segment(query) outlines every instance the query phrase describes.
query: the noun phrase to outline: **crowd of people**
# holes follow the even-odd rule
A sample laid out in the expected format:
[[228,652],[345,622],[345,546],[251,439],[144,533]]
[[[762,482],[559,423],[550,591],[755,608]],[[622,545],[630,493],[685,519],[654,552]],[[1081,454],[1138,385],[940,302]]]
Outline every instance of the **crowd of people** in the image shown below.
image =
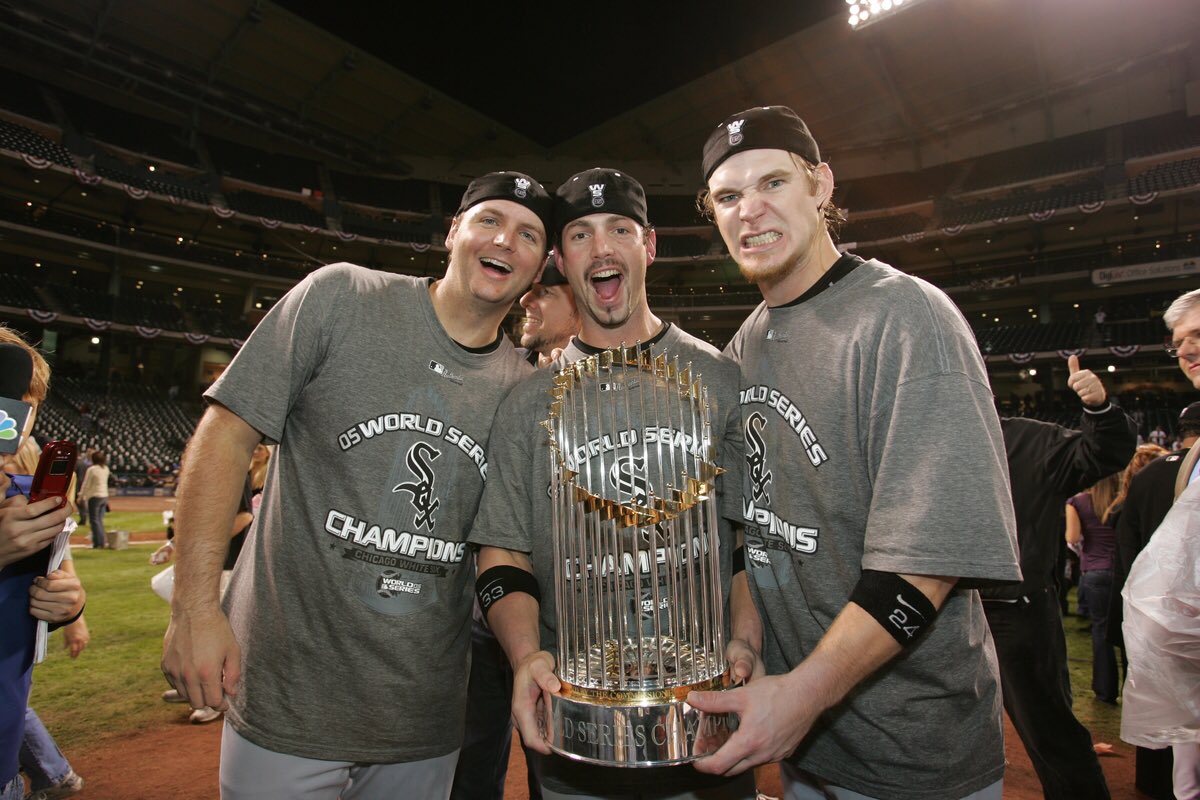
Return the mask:
[[[621,169],[596,168],[575,174],[552,193],[519,171],[488,173],[469,184],[448,232],[446,275],[428,280],[337,263],[314,271],[275,305],[206,394],[208,406],[186,451],[177,492],[174,588],[161,665],[174,697],[223,718],[219,782],[222,798],[502,797],[511,716],[529,753],[531,797],[755,799],[754,767],[778,761],[786,798],[1001,800],[1004,772],[1002,709],[1007,709],[1050,799],[1109,797],[1090,735],[1073,715],[1056,574],[1067,539],[1080,544],[1096,649],[1096,695],[1115,702],[1120,686],[1110,640],[1123,576],[1194,469],[1181,451],[1144,464],[1134,421],[1111,399],[1102,379],[1071,356],[1065,388],[1083,417],[1079,429],[998,416],[982,357],[963,315],[939,289],[877,260],[839,252],[832,237],[845,214],[832,203],[834,177],[807,125],[790,108],[750,108],[717,123],[702,152],[702,203],[744,276],[764,297],[722,353],[654,314],[645,291],[657,241],[643,187]],[[715,458],[724,472],[716,481],[731,688],[675,698],[708,715],[737,714],[738,729],[687,763],[631,769],[579,762],[557,754],[552,699],[573,689],[562,681],[555,632],[577,586],[557,583],[548,440],[541,425],[554,405],[555,374],[567,364],[617,347],[675,355],[705,376]],[[6,615],[23,620],[20,649],[33,617],[64,624],[83,611],[79,580],[38,565],[8,571],[39,553],[67,519],[69,507],[15,495],[0,504],[0,542]],[[1179,367],[1200,390],[1200,290],[1178,297],[1164,316]],[[1196,797],[1197,745],[1175,744],[1173,784],[1178,797]],[[22,797],[8,735],[0,735],[0,800]],[[27,657],[2,675],[5,693],[25,709],[30,670]],[[260,498],[248,513],[247,492],[262,444],[274,446]],[[526,312],[520,351],[499,329],[517,298]],[[231,564],[231,531],[245,540]],[[1188,407],[1180,431],[1200,413]]]

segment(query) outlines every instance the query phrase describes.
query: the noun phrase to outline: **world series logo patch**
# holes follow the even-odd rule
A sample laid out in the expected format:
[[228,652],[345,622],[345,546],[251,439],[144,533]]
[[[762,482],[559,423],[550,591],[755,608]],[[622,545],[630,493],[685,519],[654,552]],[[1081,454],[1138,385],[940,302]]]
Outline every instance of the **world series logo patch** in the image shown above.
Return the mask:
[[735,146],[739,144],[743,141],[744,137],[741,131],[745,120],[738,120],[730,123],[726,126],[729,134],[728,141],[731,146]]

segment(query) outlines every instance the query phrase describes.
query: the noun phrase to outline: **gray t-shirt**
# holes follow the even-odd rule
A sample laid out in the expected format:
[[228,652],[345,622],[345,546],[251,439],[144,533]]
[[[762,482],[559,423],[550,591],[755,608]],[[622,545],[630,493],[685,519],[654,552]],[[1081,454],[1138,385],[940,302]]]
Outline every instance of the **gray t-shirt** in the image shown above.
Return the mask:
[[[555,605],[550,486],[550,437],[541,423],[548,418],[554,375],[566,364],[593,353],[575,340],[565,349],[559,360],[520,383],[502,403],[488,450],[491,474],[468,540],[474,545],[489,545],[529,554],[541,592],[540,611],[541,647],[557,653],[557,614]],[[729,555],[732,536],[728,519],[740,515],[741,422],[737,406],[738,373],[731,361],[707,344],[671,325],[652,345],[655,354],[678,355],[681,368],[691,363],[693,372],[708,389],[713,440],[717,448],[717,465],[730,470],[717,479],[723,591],[728,589]],[[638,787],[667,786],[679,789],[719,784],[726,781],[702,775],[689,766],[633,770],[590,766],[554,756],[543,759],[542,780],[549,789],[566,793],[616,792],[620,786]],[[637,387],[614,383],[613,398],[604,419],[607,438],[580,447],[579,454],[589,453],[576,464],[584,482],[590,473],[595,481],[612,476],[623,448],[611,446],[630,439],[626,434],[631,428],[644,438],[646,428]],[[668,423],[664,413],[655,435],[662,436],[662,428],[679,430],[678,422]],[[644,471],[653,486],[660,480],[653,462]],[[632,395],[631,411],[626,412],[625,394]],[[636,424],[626,426],[626,413]]]
[[425,280],[340,264],[319,269],[298,284],[267,315],[208,394],[280,445],[271,462],[260,511],[233,575],[225,605],[243,656],[243,680],[228,717],[239,734],[268,749],[309,758],[362,762],[412,761],[443,755],[462,745],[474,572],[465,541],[488,471],[485,449],[495,409],[508,389],[531,371],[506,338],[489,352],[468,351],[451,340],[436,318]]
[[746,445],[743,488],[747,573],[765,622],[764,654],[770,673],[787,672],[809,655],[847,601],[863,570],[960,577],[960,582],[923,638],[868,679],[819,721],[791,758],[798,766],[835,784],[876,798],[960,798],[1001,778],[1004,764],[997,662],[978,594],[967,586],[1019,578],[1013,514],[1000,429],[983,363],[965,320],[941,291],[877,261],[863,262],[831,286],[797,304],[773,309],[762,304],[750,315],[726,350],[742,369],[741,403]]

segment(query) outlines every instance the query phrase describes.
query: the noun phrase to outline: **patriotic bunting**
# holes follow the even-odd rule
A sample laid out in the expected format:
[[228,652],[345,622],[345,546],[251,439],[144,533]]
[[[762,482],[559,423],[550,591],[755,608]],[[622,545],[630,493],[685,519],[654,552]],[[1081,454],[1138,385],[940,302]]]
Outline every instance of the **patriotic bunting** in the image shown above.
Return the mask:
[[154,339],[162,333],[162,329],[139,325],[135,326],[135,330],[140,337],[147,339]]
[[230,209],[220,207],[215,205],[211,205],[210,208],[217,216],[223,219],[228,219],[234,216],[234,211]]
[[210,336],[206,334],[192,333],[188,332],[184,334],[185,340],[194,345],[198,345],[203,344],[209,340]]
[[34,309],[26,309],[26,312],[29,317],[42,324],[47,324],[55,321],[59,316],[57,312]]
[[1006,356],[1012,362],[1016,364],[1025,364],[1030,362],[1035,358],[1035,353],[1031,352],[1027,352],[1023,353],[1011,353]]
[[276,229],[282,224],[280,221],[260,216],[258,219],[263,226],[272,229]]
[[130,197],[137,200],[143,200],[150,194],[147,190],[132,186],[128,184],[122,184],[122,187],[126,194]]
[[948,236],[957,236],[965,229],[965,225],[957,225],[955,226],[945,227],[941,229],[944,234]]
[[1147,205],[1153,202],[1157,199],[1158,194],[1157,190],[1145,193],[1133,194],[1128,197],[1132,203],[1136,205]]
[[1086,353],[1086,348],[1078,348],[1076,349],[1061,349],[1057,351],[1058,355],[1065,360],[1073,355],[1079,357]]
[[22,152],[21,155],[23,161],[32,168],[41,170],[48,169],[51,165],[51,161],[26,153]]
[[1105,204],[1105,201],[1101,200],[1096,202],[1080,204],[1078,207],[1081,212],[1085,214],[1092,214],[1097,212],[1104,208]]
[[1042,211],[1030,212],[1028,216],[1032,220],[1038,222],[1046,221],[1055,215],[1056,211],[1054,208]]
[[102,332],[108,330],[111,326],[113,322],[89,317],[82,318],[87,327],[94,332]]
[[1140,349],[1140,345],[1129,345],[1125,346],[1111,346],[1108,348],[1109,352],[1116,356],[1123,358],[1129,358],[1136,354]]
[[73,172],[78,181],[83,184],[91,186],[98,185],[102,180],[101,175],[89,174],[78,168],[74,168]]

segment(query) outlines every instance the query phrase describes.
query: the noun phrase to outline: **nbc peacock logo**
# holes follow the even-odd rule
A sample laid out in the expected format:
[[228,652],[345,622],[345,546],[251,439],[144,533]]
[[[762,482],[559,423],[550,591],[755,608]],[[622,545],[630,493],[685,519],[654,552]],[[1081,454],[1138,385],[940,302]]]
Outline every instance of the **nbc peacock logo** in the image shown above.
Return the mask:
[[12,440],[18,437],[19,433],[16,420],[7,414],[4,410],[0,410],[0,440]]

